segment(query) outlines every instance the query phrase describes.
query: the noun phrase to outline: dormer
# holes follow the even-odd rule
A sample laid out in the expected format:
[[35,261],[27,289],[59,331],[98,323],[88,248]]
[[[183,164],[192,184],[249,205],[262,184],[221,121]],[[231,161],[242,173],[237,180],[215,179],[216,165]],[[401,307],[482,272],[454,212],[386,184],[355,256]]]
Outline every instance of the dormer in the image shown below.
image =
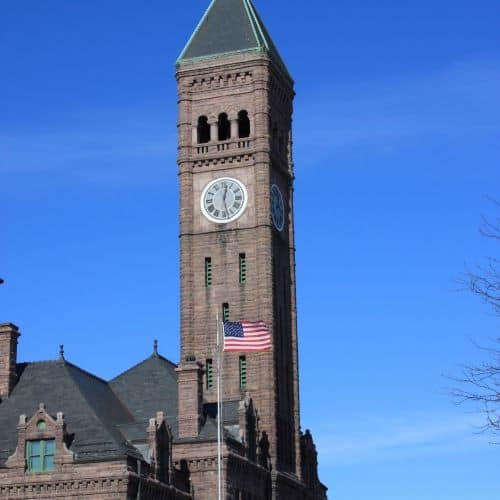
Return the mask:
[[17,429],[18,435],[18,443],[14,454],[9,457],[6,464],[9,469],[21,469],[28,474],[39,474],[50,473],[61,469],[64,464],[73,463],[73,454],[68,448],[72,438],[67,432],[63,413],[59,411],[54,419],[46,410],[44,404],[40,403],[38,411],[28,420],[26,415],[20,415]]

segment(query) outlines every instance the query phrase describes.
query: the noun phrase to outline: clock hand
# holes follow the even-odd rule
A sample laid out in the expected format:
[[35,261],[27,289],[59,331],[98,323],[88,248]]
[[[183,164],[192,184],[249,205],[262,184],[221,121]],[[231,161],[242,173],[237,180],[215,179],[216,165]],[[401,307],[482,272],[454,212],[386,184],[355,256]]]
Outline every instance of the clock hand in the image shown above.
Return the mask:
[[228,214],[227,204],[226,200],[228,188],[227,185],[225,185],[223,197],[223,203],[226,214]]

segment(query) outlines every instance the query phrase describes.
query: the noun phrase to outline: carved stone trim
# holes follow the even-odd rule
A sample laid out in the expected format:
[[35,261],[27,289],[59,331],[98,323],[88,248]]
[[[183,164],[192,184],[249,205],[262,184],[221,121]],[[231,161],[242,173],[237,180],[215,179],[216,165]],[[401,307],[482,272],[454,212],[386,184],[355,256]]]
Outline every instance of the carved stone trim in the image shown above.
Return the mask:
[[[26,470],[26,442],[32,440],[44,440],[55,439],[54,465],[54,470],[57,471],[64,464],[72,463],[74,459],[74,454],[67,448],[71,437],[67,432],[63,412],[58,412],[55,419],[48,414],[43,403],[40,403],[38,411],[28,421],[26,415],[20,415],[19,422],[17,427],[18,435],[18,443],[15,451],[7,460],[6,464],[7,468]],[[44,423],[43,429],[39,425],[40,421]]]
[[213,89],[217,89],[228,88],[241,85],[247,85],[253,82],[253,75],[251,71],[242,71],[234,73],[222,74],[223,73],[199,76],[189,81],[186,85],[192,92],[204,92]]
[[207,158],[193,161],[193,167],[196,168],[211,166],[228,164],[228,167],[232,167],[234,163],[250,162],[253,158],[253,154],[246,154],[242,155],[235,155],[227,157]]
[[101,492],[120,493],[126,493],[128,486],[128,478],[124,477],[111,477],[107,478],[79,479],[67,480],[41,481],[34,483],[20,483],[0,486],[0,498],[30,498],[34,497],[41,498],[68,498],[68,494],[79,497],[88,495],[90,496]]

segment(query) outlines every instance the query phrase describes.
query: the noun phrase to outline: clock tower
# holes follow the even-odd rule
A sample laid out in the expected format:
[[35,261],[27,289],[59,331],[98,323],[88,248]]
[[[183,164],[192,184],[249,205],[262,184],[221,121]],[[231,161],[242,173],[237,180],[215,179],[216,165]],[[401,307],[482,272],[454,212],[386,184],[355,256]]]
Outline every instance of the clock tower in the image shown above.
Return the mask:
[[222,361],[222,400],[241,401],[247,394],[251,397],[259,418],[259,432],[269,438],[269,453],[274,472],[301,478],[295,275],[293,200],[292,121],[293,81],[280,55],[251,0],[213,0],[177,61],[178,105],[178,169],[180,189],[181,319],[181,364],[196,360],[200,369],[202,400],[207,403],[216,402],[216,318],[232,321],[264,321],[272,335],[272,351],[256,353],[224,353]]

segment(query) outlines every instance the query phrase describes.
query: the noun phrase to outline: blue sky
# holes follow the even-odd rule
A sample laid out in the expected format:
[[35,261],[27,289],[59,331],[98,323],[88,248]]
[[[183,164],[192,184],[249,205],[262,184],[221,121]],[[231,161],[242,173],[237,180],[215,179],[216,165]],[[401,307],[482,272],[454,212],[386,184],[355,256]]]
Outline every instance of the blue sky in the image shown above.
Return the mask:
[[[459,290],[460,273],[497,249],[478,234],[481,216],[496,213],[486,196],[500,198],[500,45],[498,31],[500,8],[497,1],[308,1],[259,0],[255,2],[296,81],[294,128],[296,174],[296,217],[302,425],[313,430],[318,445],[321,477],[336,500],[473,500],[498,496],[500,451],[489,436],[476,434],[480,421],[471,408],[455,407],[448,393],[450,376],[462,362],[479,362],[482,356],[470,342],[486,343],[499,334],[498,318],[473,297]],[[159,339],[161,353],[175,361],[178,357],[178,266],[176,156],[176,94],[173,64],[207,4],[205,0],[176,5],[166,1],[95,0],[2,2],[0,20],[0,54],[2,62],[0,125],[0,230],[0,274],[7,282],[0,290],[0,321],[12,321],[21,326],[20,360],[54,359],[64,342],[68,359],[104,377],[111,377],[150,354],[154,337]]]

